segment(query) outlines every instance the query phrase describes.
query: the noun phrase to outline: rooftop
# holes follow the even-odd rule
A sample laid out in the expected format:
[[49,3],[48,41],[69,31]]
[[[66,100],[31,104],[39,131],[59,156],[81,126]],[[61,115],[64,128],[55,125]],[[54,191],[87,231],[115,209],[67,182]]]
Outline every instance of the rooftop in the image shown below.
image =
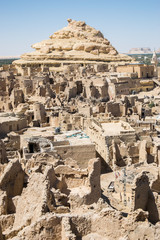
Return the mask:
[[74,131],[70,131],[62,132],[62,134],[55,135],[55,141],[65,141],[65,140],[69,142],[70,145],[81,145],[92,144],[91,140],[90,139],[83,131],[79,130],[72,130]]
[[126,133],[134,133],[135,131],[128,123],[121,121],[117,122],[113,122],[101,123],[102,129],[103,129],[105,134],[108,136],[115,136]]

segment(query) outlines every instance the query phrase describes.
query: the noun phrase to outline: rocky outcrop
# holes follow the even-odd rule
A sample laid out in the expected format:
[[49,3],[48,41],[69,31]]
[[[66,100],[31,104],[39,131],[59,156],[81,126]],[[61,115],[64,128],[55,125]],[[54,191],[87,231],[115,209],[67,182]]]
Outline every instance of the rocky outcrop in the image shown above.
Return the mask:
[[132,48],[129,52],[129,54],[152,54],[152,52],[150,48],[146,48],[142,47],[143,48]]
[[22,55],[20,60],[15,61],[14,64],[19,65],[25,65],[29,66],[33,64],[42,64],[46,65],[49,64],[53,66],[56,64],[61,62],[84,63],[100,62],[115,62],[124,61],[130,62],[132,59],[128,56],[120,54],[117,51],[103,35],[101,32],[88,25],[83,21],[77,21],[68,19],[68,26],[58,31],[51,35],[49,40],[45,40],[41,42],[37,43],[31,46],[37,51],[31,53],[27,53]]

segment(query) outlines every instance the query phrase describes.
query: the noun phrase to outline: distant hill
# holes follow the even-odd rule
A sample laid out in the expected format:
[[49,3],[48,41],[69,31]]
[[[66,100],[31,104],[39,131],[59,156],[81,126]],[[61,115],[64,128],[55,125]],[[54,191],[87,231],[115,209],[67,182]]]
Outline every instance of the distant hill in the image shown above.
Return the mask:
[[130,49],[129,54],[151,54],[154,52],[152,51],[151,50],[151,49],[147,47],[143,48],[134,48]]
[[0,56],[0,59],[19,59],[21,57],[17,56]]

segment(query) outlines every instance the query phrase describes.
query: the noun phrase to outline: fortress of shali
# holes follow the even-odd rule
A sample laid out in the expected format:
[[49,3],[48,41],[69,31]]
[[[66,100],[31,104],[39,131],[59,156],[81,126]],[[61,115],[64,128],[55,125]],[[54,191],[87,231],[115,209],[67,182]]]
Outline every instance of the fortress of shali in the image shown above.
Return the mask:
[[160,239],[160,79],[160,70],[156,53],[153,54],[152,65],[147,65],[137,62],[127,55],[119,54],[101,32],[89,26],[85,22],[68,19],[68,26],[51,35],[50,39],[32,45],[35,51],[24,54],[10,65],[3,65],[0,69],[0,240],[39,240],[43,239],[64,240],[92,240],[135,240]]

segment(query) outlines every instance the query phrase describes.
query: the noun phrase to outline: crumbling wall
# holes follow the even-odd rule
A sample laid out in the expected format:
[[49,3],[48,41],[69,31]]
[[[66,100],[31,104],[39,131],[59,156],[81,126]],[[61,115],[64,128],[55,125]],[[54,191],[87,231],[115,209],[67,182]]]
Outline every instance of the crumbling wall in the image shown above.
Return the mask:
[[82,186],[78,188],[75,188],[71,189],[71,192],[69,196],[69,201],[72,209],[80,206],[84,204],[87,205],[93,204],[93,203],[97,202],[101,195],[100,179],[101,167],[100,159],[91,159],[88,164],[88,186]]
[[121,116],[120,105],[120,104],[116,102],[110,101],[111,102],[107,102],[106,105],[106,113],[111,113],[114,117],[118,117]]
[[[50,214],[46,214],[46,215],[41,217],[38,219],[32,224],[26,227],[25,226],[23,230],[16,234],[16,235],[12,240],[22,239],[22,238],[27,240],[27,239],[31,240],[48,239],[60,240],[61,238],[62,227],[61,222],[61,217],[56,215]],[[10,232],[12,233],[7,234],[7,237],[12,236],[13,238],[14,233]]]
[[13,197],[17,195],[20,195],[22,191],[23,187],[24,176],[24,172],[22,169],[21,165],[18,160],[13,160],[13,161],[8,163],[7,167],[5,169],[3,174],[0,179],[0,186],[1,190],[6,191],[8,197]]
[[2,140],[0,140],[0,163],[3,164],[8,162],[7,157],[5,146]]
[[54,206],[54,198],[50,190],[51,187],[53,187],[56,179],[55,176],[54,171],[51,167],[47,167],[43,175],[41,172],[36,172],[31,175],[29,179],[29,182],[26,188],[24,188],[21,197],[18,199],[16,209],[16,214],[14,223],[13,228],[15,229],[20,228],[23,226],[33,223],[41,216],[45,213],[49,211],[49,206]]
[[153,223],[157,223],[155,222],[159,221],[159,216],[157,207],[155,202],[155,198],[150,188],[149,183],[149,179],[145,172],[143,172],[137,176],[135,180],[135,188],[133,188],[134,193],[133,196],[135,202],[133,202],[134,204],[134,210],[141,208],[142,210],[150,212],[149,213],[149,220]]
[[5,121],[1,123],[0,124],[0,132],[1,136],[3,136],[12,131],[18,131],[22,129],[27,127],[27,122],[26,118],[23,117],[21,118],[18,119],[18,118],[15,120],[9,120],[9,122],[7,118],[5,123]]
[[139,162],[141,162],[146,163],[147,161],[147,153],[146,148],[147,144],[146,140],[144,140],[140,142],[139,153]]
[[21,165],[18,160],[14,160],[14,161],[8,163],[0,179],[0,185],[1,195],[0,199],[1,205],[1,213],[4,214],[8,214],[13,213],[15,212],[15,208],[14,199],[15,197],[20,195],[22,191],[24,182],[24,172],[22,169]]
[[43,123],[43,121],[44,123],[46,119],[45,106],[44,108],[43,104],[37,102],[37,104],[36,102],[33,106],[34,116],[34,120],[38,120]]
[[88,186],[88,173],[87,169],[82,170],[81,171],[77,165],[78,168],[74,168],[67,165],[57,165],[59,166],[55,167],[55,173],[56,175],[61,177],[62,181],[62,184],[65,184],[68,189],[75,188],[83,186]]
[[10,100],[13,107],[14,108],[18,106],[18,104],[23,103],[24,103],[24,94],[22,90],[23,89],[13,89],[13,90],[10,96]]

